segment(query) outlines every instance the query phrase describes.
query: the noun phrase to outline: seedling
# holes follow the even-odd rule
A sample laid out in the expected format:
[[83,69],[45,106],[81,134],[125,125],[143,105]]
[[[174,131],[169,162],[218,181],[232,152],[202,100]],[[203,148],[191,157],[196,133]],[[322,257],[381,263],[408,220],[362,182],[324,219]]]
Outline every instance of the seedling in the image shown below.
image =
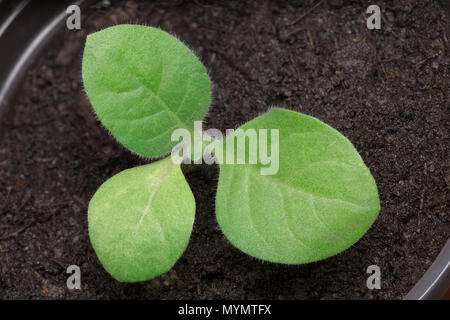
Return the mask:
[[[168,271],[185,251],[192,231],[195,212],[195,200],[178,164],[174,163],[167,155],[176,144],[170,138],[174,129],[183,128],[194,134],[194,121],[202,121],[208,109],[210,100],[210,80],[203,65],[183,43],[160,29],[136,25],[117,25],[92,34],[87,37],[82,66],[82,72],[85,90],[100,121],[118,141],[131,151],[146,157],[156,157],[161,159],[150,164],[122,171],[102,184],[89,203],[88,216],[90,238],[94,249],[105,269],[117,280],[127,282],[145,281]],[[274,175],[260,175],[261,164],[221,164],[216,199],[216,213],[218,224],[229,241],[244,253],[259,259],[282,264],[303,264],[327,258],[345,250],[361,238],[375,220],[381,209],[376,184],[369,170],[349,140],[332,128],[315,118],[296,112],[275,108],[244,124],[240,129],[279,129],[279,170]],[[235,139],[237,134],[230,134],[220,143],[223,147],[229,139]],[[272,141],[267,140],[267,150],[271,150]]]

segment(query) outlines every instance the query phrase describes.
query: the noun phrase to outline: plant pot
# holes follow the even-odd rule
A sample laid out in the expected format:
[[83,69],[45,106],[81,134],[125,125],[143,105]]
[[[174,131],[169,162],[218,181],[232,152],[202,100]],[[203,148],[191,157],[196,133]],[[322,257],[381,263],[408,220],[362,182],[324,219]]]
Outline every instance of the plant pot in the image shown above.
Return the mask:
[[[66,14],[65,9],[74,2],[72,1],[44,2],[30,1],[7,2],[3,1],[0,5],[2,16],[0,16],[0,47],[2,51],[0,57],[0,120],[4,123],[8,122],[9,108],[22,84],[27,69],[48,42],[65,24]],[[441,252],[425,274],[404,298],[409,299],[441,299],[449,287],[450,281],[450,241],[447,241]],[[0,140],[6,128],[3,124],[0,133]],[[77,1],[81,6],[86,5],[87,1]],[[246,71],[240,71],[245,75]],[[231,64],[235,63],[231,59]]]

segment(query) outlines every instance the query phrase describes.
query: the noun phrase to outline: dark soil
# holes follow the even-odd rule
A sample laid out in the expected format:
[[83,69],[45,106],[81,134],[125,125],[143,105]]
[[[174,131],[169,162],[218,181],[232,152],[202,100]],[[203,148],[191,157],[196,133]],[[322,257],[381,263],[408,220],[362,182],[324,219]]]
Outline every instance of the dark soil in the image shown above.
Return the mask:
[[[82,31],[63,30],[30,70],[24,82],[24,88],[3,124],[0,156],[0,298],[58,298],[73,299],[86,298],[217,299],[281,299],[399,299],[408,292],[430,266],[449,236],[449,189],[450,185],[449,138],[449,19],[438,3],[431,1],[376,1],[382,9],[382,30],[366,29],[366,1],[325,1],[310,12],[316,1],[227,1],[219,4],[204,0],[192,2],[121,2],[108,6],[96,6],[83,11]],[[87,203],[103,181],[122,170],[145,162],[122,148],[98,125],[90,110],[90,105],[83,93],[80,78],[80,62],[86,34],[108,25],[132,21],[160,27],[176,34],[196,52],[207,66],[215,86],[214,99],[205,125],[223,130],[235,127],[274,106],[284,107],[314,116],[336,128],[352,141],[377,180],[381,201],[380,216],[366,235],[357,243],[343,253],[320,262],[299,266],[287,266],[260,262],[238,251],[225,239],[216,222],[213,211],[218,169],[205,168],[187,175],[197,203],[196,221],[188,249],[170,272],[151,281],[135,284],[120,283],[111,278],[101,266],[89,242],[87,226]],[[382,290],[369,290],[366,286],[366,268],[373,263],[381,267]],[[73,264],[81,266],[82,290],[68,290],[66,268]]]

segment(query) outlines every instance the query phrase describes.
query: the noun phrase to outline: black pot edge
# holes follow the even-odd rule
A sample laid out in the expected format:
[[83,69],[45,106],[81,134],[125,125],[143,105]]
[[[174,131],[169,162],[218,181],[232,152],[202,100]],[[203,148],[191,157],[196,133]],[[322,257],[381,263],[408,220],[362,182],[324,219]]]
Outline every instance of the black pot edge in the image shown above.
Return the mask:
[[425,300],[438,299],[442,297],[450,287],[450,240],[448,240],[446,244],[438,256],[430,267],[415,286],[410,291],[404,298],[406,300]]
[[[93,1],[86,0],[66,1],[50,2],[46,4],[46,1],[42,2],[23,0],[18,3],[16,7],[5,20],[6,23],[0,25],[0,48],[14,47],[4,55],[0,56],[0,117],[3,117],[7,106],[11,101],[20,85],[24,75],[33,60],[65,21],[66,15],[65,9],[72,4],[84,6]],[[403,299],[409,300],[421,300],[440,299],[450,287],[450,239],[446,244],[434,262],[419,281]],[[22,41],[17,41],[17,29],[27,38]],[[29,22],[35,20],[39,28]],[[39,19],[31,19],[35,16]],[[450,7],[446,7],[447,12]]]
[[4,114],[6,107],[11,101],[17,88],[21,85],[21,81],[24,74],[36,56],[58,30],[64,22],[66,17],[66,8],[71,4],[81,5],[87,1],[80,0],[76,1],[43,1],[21,0],[14,4],[14,7],[4,21],[0,22],[0,47],[5,49],[0,56],[0,117]]

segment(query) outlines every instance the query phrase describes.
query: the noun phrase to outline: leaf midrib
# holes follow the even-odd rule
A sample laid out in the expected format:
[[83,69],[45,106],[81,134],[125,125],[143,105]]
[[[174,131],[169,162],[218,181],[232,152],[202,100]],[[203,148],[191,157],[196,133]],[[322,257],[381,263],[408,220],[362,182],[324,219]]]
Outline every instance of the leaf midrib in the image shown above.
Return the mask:
[[[363,206],[359,204],[348,201],[342,199],[329,197],[323,195],[319,195],[296,186],[291,185],[288,181],[282,181],[278,179],[273,176],[267,175],[263,178],[265,178],[269,180],[282,187],[285,187],[291,190],[303,193],[310,196],[327,200],[336,201],[343,203],[347,205],[356,207],[362,209],[372,209],[372,206]],[[244,170],[248,171],[253,175],[259,175],[256,171],[260,168],[253,167],[255,166],[244,165]]]
[[[153,199],[165,179],[172,171],[176,166],[175,165],[171,166],[169,164],[165,170],[163,169],[162,175],[159,177],[158,182],[154,185],[150,186],[154,189],[153,190],[149,196],[146,207],[144,209],[136,226],[135,235],[136,238],[138,233],[142,225],[143,221],[148,214],[151,210]],[[163,236],[165,242],[166,238],[163,230],[160,224],[158,219],[155,219],[156,222],[160,230]]]
[[[124,64],[118,63],[118,58],[113,56],[113,62],[120,67],[125,67],[127,74],[131,76],[139,83],[141,87],[149,93],[149,95],[156,99],[159,104],[163,107],[164,111],[168,113],[182,128],[189,128],[189,126],[180,119],[177,114],[172,111],[165,102],[164,100],[159,97],[159,95],[154,92],[131,70],[126,63]],[[161,70],[161,80],[158,86],[158,93],[160,89],[162,84],[162,75],[164,72],[164,70]],[[165,59],[161,58],[163,62],[162,64],[164,65],[164,60]],[[180,108],[180,106],[177,107]],[[188,80],[189,81],[190,77]]]

